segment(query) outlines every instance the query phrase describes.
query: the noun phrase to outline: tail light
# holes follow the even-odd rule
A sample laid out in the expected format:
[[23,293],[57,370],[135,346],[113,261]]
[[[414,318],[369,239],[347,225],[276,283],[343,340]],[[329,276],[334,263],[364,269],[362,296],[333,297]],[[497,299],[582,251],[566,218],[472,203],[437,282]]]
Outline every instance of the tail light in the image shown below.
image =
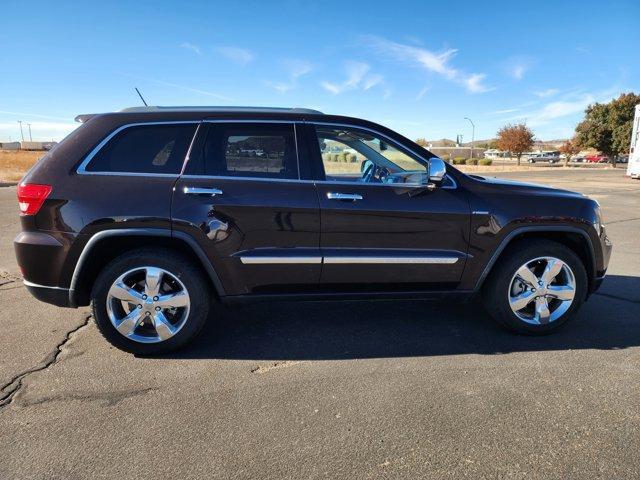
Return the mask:
[[28,184],[20,183],[17,188],[17,194],[20,210],[23,215],[35,215],[40,209],[44,201],[51,192],[52,186],[48,185],[34,184]]

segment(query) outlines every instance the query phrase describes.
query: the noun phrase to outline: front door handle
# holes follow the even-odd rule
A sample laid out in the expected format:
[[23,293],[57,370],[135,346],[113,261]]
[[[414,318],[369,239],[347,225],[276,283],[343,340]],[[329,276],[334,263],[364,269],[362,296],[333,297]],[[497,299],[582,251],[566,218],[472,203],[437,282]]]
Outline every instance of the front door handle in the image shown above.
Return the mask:
[[212,197],[217,195],[221,195],[223,194],[222,190],[215,188],[188,187],[186,185],[183,189],[184,194],[191,195],[208,196]]
[[331,192],[327,192],[327,197],[330,201],[331,200],[354,201],[363,199],[362,195],[356,194],[351,194]]

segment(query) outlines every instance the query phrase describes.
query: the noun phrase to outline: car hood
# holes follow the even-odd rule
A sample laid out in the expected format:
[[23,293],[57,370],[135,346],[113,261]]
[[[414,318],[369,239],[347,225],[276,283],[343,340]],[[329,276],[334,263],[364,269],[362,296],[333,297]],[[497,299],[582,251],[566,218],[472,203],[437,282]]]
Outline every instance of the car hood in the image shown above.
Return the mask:
[[483,183],[498,187],[502,186],[516,190],[529,191],[533,191],[541,193],[545,193],[570,196],[584,197],[584,195],[580,193],[568,190],[560,189],[545,185],[518,181],[494,177],[485,177],[477,175],[469,175],[474,179]]

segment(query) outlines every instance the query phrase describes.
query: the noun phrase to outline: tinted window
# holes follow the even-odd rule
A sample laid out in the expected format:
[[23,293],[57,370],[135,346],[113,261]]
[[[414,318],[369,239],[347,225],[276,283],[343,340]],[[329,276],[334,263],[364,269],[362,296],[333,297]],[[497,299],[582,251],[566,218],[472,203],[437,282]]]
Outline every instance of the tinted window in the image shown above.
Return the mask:
[[209,175],[298,179],[298,159],[293,125],[287,124],[241,124],[211,123],[205,140],[202,145],[197,147],[200,152],[192,152],[187,173]]
[[196,128],[196,124],[174,124],[172,125],[150,125],[130,127],[126,128],[117,134],[99,151],[86,168],[87,171],[145,173],[160,173],[179,174],[188,148]]

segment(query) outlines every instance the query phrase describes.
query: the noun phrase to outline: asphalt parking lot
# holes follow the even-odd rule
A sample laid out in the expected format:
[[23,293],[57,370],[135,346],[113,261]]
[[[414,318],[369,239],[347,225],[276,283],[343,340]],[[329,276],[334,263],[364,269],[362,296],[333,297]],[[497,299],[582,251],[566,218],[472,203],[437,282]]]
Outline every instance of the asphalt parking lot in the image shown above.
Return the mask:
[[34,301],[21,284],[11,242],[19,229],[14,187],[0,188],[0,398],[6,397],[0,409],[0,478],[249,478],[254,479],[357,478],[640,478],[640,182],[627,179],[620,170],[559,170],[499,174],[587,193],[600,201],[614,249],[608,277],[600,291],[587,302],[575,322],[556,335],[543,338],[516,337],[497,328],[476,303],[448,305],[430,302],[339,302],[254,305],[218,310],[195,346],[166,358],[137,358],[108,346],[84,310],[60,309]]

